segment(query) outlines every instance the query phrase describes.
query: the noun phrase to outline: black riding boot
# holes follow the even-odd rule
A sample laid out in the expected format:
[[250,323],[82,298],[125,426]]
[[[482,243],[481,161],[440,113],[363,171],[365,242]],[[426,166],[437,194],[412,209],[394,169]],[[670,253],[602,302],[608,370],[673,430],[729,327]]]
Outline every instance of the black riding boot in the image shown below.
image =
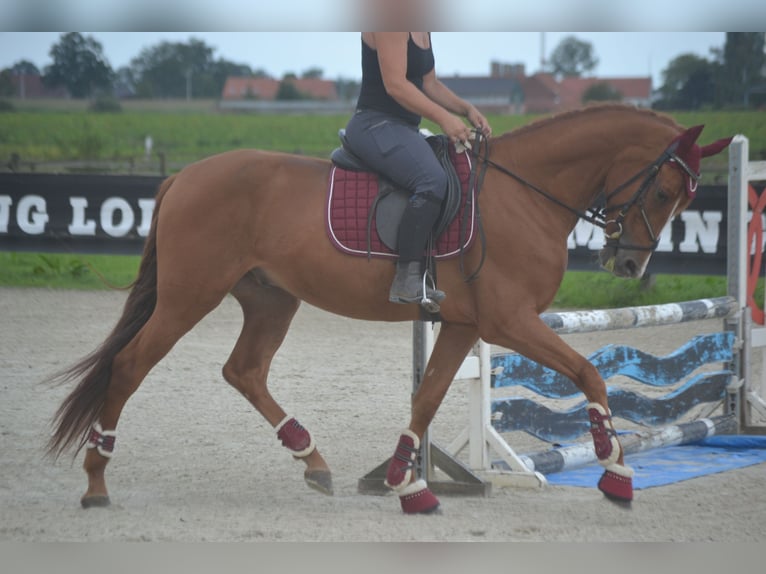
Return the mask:
[[[423,271],[421,267],[421,263],[428,240],[441,208],[439,199],[431,197],[426,198],[415,197],[408,204],[403,214],[398,233],[398,243],[399,259],[397,263],[396,272],[390,291],[389,300],[396,303],[420,303],[423,298]],[[445,298],[444,292],[434,289],[426,285],[426,298],[438,303]]]

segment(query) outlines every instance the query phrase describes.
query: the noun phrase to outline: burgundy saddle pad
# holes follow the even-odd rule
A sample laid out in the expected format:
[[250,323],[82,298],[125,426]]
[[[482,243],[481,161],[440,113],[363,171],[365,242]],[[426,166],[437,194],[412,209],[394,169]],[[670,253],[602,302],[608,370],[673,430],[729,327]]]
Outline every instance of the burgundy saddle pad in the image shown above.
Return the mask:
[[[368,256],[368,216],[379,190],[378,174],[371,172],[350,171],[333,165],[329,180],[326,213],[327,232],[333,245],[342,252],[353,255]],[[461,195],[460,208],[456,216],[449,226],[436,240],[433,255],[440,260],[457,256],[461,251],[460,238],[462,225],[464,235],[463,248],[467,249],[473,243],[476,234],[475,215],[475,190],[469,190],[471,175],[471,160],[467,152],[458,153],[450,146],[450,156],[461,183]],[[369,256],[386,258],[397,258],[396,253],[387,247],[379,237],[374,217],[372,217],[369,247]],[[466,193],[470,195],[466,203]]]

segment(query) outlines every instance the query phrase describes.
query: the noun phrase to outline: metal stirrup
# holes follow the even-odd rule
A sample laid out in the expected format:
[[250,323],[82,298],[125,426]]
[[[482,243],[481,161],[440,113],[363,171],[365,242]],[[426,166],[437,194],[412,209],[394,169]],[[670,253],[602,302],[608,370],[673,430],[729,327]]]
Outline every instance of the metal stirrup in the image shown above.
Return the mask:
[[[427,294],[428,281],[431,277],[429,271],[426,269],[423,274],[422,281],[422,297],[420,302],[420,306],[429,313],[438,313],[440,310],[440,304],[436,301],[428,297]],[[431,279],[431,286],[432,290],[436,290],[436,286]]]

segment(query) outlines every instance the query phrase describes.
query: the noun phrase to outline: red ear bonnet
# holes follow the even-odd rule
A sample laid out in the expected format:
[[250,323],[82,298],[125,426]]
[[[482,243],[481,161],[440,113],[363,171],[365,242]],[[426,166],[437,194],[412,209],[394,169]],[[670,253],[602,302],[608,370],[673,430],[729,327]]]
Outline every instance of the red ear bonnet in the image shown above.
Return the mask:
[[696,193],[697,183],[696,179],[700,173],[701,159],[719,153],[731,143],[732,137],[721,139],[701,148],[696,142],[705,125],[698,125],[688,129],[674,139],[670,147],[671,151],[675,145],[675,154],[679,160],[683,162],[696,177],[693,178],[680,166],[676,163],[673,164],[683,170],[687,183],[687,194],[693,198]]

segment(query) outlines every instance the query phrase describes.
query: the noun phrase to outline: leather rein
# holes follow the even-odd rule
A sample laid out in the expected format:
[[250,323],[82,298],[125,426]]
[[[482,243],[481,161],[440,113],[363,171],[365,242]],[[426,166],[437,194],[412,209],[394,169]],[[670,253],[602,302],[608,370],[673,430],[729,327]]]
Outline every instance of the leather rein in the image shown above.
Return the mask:
[[[645,209],[645,199],[648,191],[656,179],[661,167],[670,161],[687,174],[695,186],[700,177],[675,153],[679,142],[673,142],[657,159],[611,191],[599,194],[597,201],[601,206],[592,206],[583,211],[572,207],[538,186],[489,158],[489,141],[479,131],[475,131],[475,139],[471,154],[482,164],[481,173],[477,178],[478,190],[488,167],[492,167],[539,194],[548,200],[574,214],[579,218],[599,227],[604,231],[606,239],[606,248],[654,251],[659,243],[659,237],[652,227]],[[634,206],[638,207],[651,239],[651,245],[620,244],[623,233],[623,224],[629,212]],[[627,201],[618,205],[606,206],[609,200],[640,179],[640,186]],[[618,212],[615,217],[608,219],[611,212]]]

